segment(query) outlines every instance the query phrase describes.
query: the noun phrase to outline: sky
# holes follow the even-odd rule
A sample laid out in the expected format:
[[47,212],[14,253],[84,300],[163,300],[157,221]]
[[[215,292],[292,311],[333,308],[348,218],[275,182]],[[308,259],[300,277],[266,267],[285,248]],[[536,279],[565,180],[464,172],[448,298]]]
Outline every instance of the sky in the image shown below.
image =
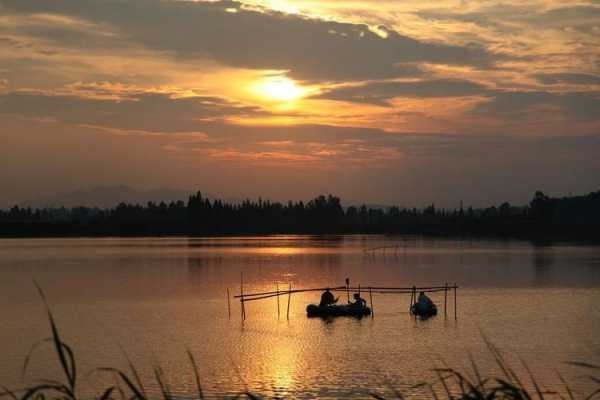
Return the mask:
[[506,202],[526,204],[538,189],[556,197],[600,190],[600,1],[533,0],[519,1],[330,0],[212,1],[155,0],[0,0],[0,208],[32,198],[94,187],[122,185],[143,189],[172,188],[206,192],[229,198],[309,199],[318,194],[334,193],[346,201],[421,206],[432,203],[451,208],[460,204],[484,206]]

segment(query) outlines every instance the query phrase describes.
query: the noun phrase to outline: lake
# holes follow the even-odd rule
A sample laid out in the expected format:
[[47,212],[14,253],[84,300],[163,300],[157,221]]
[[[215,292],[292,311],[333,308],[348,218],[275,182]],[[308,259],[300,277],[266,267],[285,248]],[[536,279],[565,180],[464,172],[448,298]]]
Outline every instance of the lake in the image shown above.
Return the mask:
[[[33,279],[43,288],[64,339],[74,348],[80,373],[79,390],[89,396],[99,389],[98,382],[111,381],[112,376],[96,369],[107,366],[127,369],[127,356],[138,369],[147,391],[158,395],[159,387],[154,383],[154,367],[160,366],[173,391],[183,397],[195,394],[194,376],[185,351],[189,349],[195,356],[205,392],[210,397],[236,394],[246,389],[261,396],[314,398],[367,397],[371,391],[390,397],[394,390],[429,398],[428,391],[411,386],[436,378],[432,369],[447,364],[470,374],[472,357],[481,373],[500,374],[483,337],[500,349],[517,372],[528,380],[520,359],[524,360],[538,382],[548,389],[563,390],[556,373],[557,369],[577,394],[589,393],[597,387],[584,376],[590,372],[564,362],[579,361],[600,364],[600,247],[569,244],[540,245],[514,240],[461,240],[363,235],[359,236],[285,236],[205,238],[0,239],[0,311],[3,319],[0,334],[0,384],[16,389],[43,378],[61,378],[56,356],[46,342],[35,348],[25,375],[21,376],[22,362],[33,344],[51,335],[47,318]],[[230,319],[227,304],[227,289],[238,295],[243,271],[245,292],[272,291],[278,282],[280,289],[340,286],[348,276],[354,286],[420,286],[458,284],[456,321],[452,295],[446,319],[443,313],[444,292],[430,295],[442,313],[424,322],[408,315],[410,295],[376,294],[373,300],[374,318],[307,319],[305,305],[319,302],[319,292],[295,294],[290,297],[290,316],[286,320],[287,296],[280,299],[280,319],[275,298],[246,304],[246,320],[242,322],[239,303],[232,298]],[[378,246],[399,246],[393,249],[364,252]],[[346,293],[337,293],[344,302]]]

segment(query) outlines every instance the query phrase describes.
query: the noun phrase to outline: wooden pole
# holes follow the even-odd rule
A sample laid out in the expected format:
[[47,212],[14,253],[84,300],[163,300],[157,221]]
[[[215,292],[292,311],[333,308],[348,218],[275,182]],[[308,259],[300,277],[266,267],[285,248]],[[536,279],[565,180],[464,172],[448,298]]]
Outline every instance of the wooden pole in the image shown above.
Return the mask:
[[[410,306],[410,310],[412,314],[412,307],[417,301],[417,287],[415,286],[413,286],[413,302]],[[415,317],[417,316],[415,313]]]
[[455,320],[457,320],[457,286],[455,281],[454,286],[454,312]]
[[243,285],[243,272],[241,272],[241,277],[240,292],[241,298],[240,296],[241,308],[241,316],[242,320],[245,320],[246,315],[245,310],[244,300]]
[[411,295],[409,307],[409,314],[412,314],[412,309],[414,294],[414,293],[411,289]]
[[[412,286],[410,287],[372,287],[373,293],[410,293],[414,290]],[[244,296],[247,301],[256,297],[265,296],[275,297],[277,295],[277,291],[268,291],[270,292],[252,293],[245,293]],[[429,293],[444,291],[444,285],[439,286],[414,287],[420,291],[425,291]],[[318,291],[321,292],[327,288],[321,288],[295,289],[291,293],[298,293]],[[332,288],[330,286],[329,289],[338,291],[345,290],[347,286],[341,286]],[[236,299],[238,299],[242,296],[238,295],[231,296]],[[448,286],[448,290],[453,289],[453,286]],[[350,290],[357,289],[357,287],[355,288],[349,287]],[[280,291],[280,293],[286,293]]]
[[279,320],[280,318],[280,306],[279,291],[278,282],[276,282],[277,300],[277,314]]
[[228,316],[230,320],[231,318],[231,313],[230,296],[230,292],[228,287],[227,289],[227,298],[228,312]]
[[347,298],[347,302],[350,303],[349,290],[350,281],[349,278],[346,278],[346,286]]
[[373,304],[372,291],[370,286],[369,288],[370,303],[371,307],[371,316],[373,319],[374,315],[374,308]]
[[290,302],[291,300],[291,283],[289,283],[288,299],[287,310],[287,320],[289,321]]
[[444,291],[444,313],[447,318],[447,297],[448,285],[446,281]]

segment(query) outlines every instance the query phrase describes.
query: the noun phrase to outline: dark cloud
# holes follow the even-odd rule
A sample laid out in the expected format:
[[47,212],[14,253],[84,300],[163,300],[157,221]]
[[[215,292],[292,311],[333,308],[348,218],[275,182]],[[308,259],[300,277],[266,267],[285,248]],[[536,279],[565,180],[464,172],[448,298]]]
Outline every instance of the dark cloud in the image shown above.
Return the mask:
[[17,26],[11,28],[11,33],[27,37],[38,38],[59,44],[61,46],[75,48],[85,48],[89,49],[94,48],[98,49],[113,48],[118,44],[118,38],[95,31],[78,26],[61,25],[57,22],[47,25],[42,21],[38,21],[35,23],[30,23]]
[[551,18],[556,20],[563,21],[573,19],[581,19],[596,18],[600,16],[600,6],[584,5],[576,5],[574,6],[569,6],[556,8],[545,11],[542,15],[547,18]]
[[421,18],[434,21],[438,20],[445,21],[456,21],[473,24],[496,30],[500,32],[509,32],[514,33],[518,28],[512,24],[510,26],[505,23],[506,19],[511,20],[518,16],[529,15],[527,16],[535,15],[540,10],[534,6],[524,5],[517,6],[506,4],[499,6],[483,6],[476,11],[468,12],[455,8],[450,9],[448,8],[421,10],[413,13]]
[[[523,3],[518,5],[502,4],[487,6],[483,6],[476,11],[468,12],[458,9],[425,10],[414,13],[424,19],[457,21],[476,24],[483,27],[490,28],[513,35],[517,32],[528,29],[527,25],[545,29],[551,28],[562,29],[569,27],[578,31],[589,32],[598,25],[595,20],[600,14],[600,7],[589,5],[579,5],[553,8],[545,10],[534,4]],[[515,22],[526,24],[520,27],[515,25]]]
[[32,47],[32,44],[19,40],[9,37],[0,37],[0,46],[4,46],[15,49],[19,49],[28,48]]
[[318,96],[319,98],[373,104],[386,106],[389,99],[397,97],[412,97],[416,98],[437,97],[457,97],[489,94],[489,90],[484,86],[480,84],[466,80],[446,79],[408,82],[376,82],[358,86],[336,88]]
[[[169,94],[144,92],[119,94],[126,97],[117,99],[101,98],[87,98],[76,95],[51,95],[39,92],[21,92],[0,93],[0,114],[16,114],[34,118],[47,118],[71,124],[89,125],[120,129],[142,130],[150,132],[172,132],[193,131],[198,129],[200,120],[217,120],[233,116],[263,115],[259,108],[240,105],[217,97],[201,96],[177,98]],[[108,95],[100,90],[95,95]],[[83,91],[86,87],[79,87]]]
[[583,73],[550,73],[546,74],[537,74],[533,76],[540,82],[544,84],[559,84],[564,83],[568,84],[585,85],[595,85],[600,84],[600,76],[591,74]]
[[[245,68],[290,70],[293,77],[305,80],[325,80],[332,81],[391,78],[405,75],[408,71],[398,67],[398,63],[415,63],[424,62],[489,67],[499,57],[478,46],[456,46],[421,42],[388,30],[388,38],[383,38],[370,31],[366,25],[332,22],[273,12],[259,12],[241,8],[239,3],[226,1],[209,3],[203,2],[147,0],[98,1],[94,0],[0,0],[5,12],[21,14],[48,13],[73,17],[112,27],[121,33],[120,39],[133,40],[153,49],[172,52],[180,57],[213,59],[224,64]],[[45,40],[66,41],[71,44],[77,39],[63,31],[46,30],[42,32],[28,32],[34,35],[40,34]],[[226,8],[235,8],[237,13],[226,12]]]
[[332,154],[321,156],[322,161],[328,160],[351,163],[357,160],[369,160],[376,164],[380,155],[386,155],[396,160],[403,159],[423,160],[434,159],[453,160],[459,164],[465,160],[484,160],[490,157],[499,160],[510,154],[526,157],[536,153],[542,147],[555,157],[562,158],[577,158],[584,148],[586,154],[592,154],[594,150],[600,149],[600,135],[571,135],[562,134],[546,137],[533,137],[505,134],[493,135],[478,134],[469,135],[454,133],[394,133],[375,128],[368,128],[311,124],[288,126],[242,126],[215,121],[204,123],[202,127],[209,140],[183,142],[178,149],[182,151],[193,151],[207,149],[234,149],[240,152],[250,152],[283,151],[298,155],[317,156],[319,151],[326,150]]
[[575,92],[561,93],[539,92],[514,92],[498,92],[487,102],[481,103],[476,107],[475,112],[481,114],[492,115],[499,118],[533,118],[544,113],[543,107],[548,107],[553,114],[562,113],[571,118],[594,121],[598,119],[598,110],[600,110],[600,93],[587,93]]

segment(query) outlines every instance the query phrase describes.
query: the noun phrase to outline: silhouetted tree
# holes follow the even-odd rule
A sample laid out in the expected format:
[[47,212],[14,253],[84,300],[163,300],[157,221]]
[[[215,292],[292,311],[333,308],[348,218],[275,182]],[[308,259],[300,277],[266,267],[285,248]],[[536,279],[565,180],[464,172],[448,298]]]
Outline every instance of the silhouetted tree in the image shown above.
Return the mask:
[[9,236],[118,235],[173,235],[254,234],[283,233],[406,233],[460,235],[559,236],[597,238],[600,231],[600,191],[584,196],[555,199],[537,191],[528,206],[514,207],[507,203],[478,210],[468,207],[467,211],[439,209],[432,204],[423,209],[403,209],[395,206],[384,208],[370,208],[363,204],[359,207],[351,206],[344,210],[340,199],[332,195],[318,196],[306,203],[290,201],[284,204],[259,198],[256,202],[248,199],[238,203],[229,203],[219,199],[211,201],[198,192],[189,196],[187,202],[149,202],[145,205],[120,203],[112,209],[104,210],[83,207],[32,209],[15,206],[7,210],[0,210],[0,235]]

